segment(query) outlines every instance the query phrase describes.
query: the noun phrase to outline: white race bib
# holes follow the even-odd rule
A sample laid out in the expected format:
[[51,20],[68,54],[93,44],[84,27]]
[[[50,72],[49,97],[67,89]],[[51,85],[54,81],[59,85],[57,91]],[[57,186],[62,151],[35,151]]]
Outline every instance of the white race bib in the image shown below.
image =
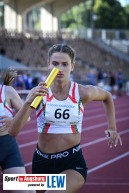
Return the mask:
[[69,102],[71,103],[65,103],[62,101],[57,101],[59,102],[55,101],[56,102],[52,101],[50,101],[52,102],[47,102],[46,105],[45,118],[45,122],[47,123],[61,125],[70,125],[77,124],[78,122],[79,117],[78,112],[78,104],[73,103]]

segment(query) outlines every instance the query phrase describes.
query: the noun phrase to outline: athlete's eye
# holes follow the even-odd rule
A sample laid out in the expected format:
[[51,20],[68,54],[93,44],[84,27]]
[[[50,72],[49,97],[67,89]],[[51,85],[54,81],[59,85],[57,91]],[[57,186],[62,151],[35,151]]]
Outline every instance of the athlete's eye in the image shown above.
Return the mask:
[[63,63],[63,67],[64,65],[65,67],[68,66],[68,63]]
[[52,65],[57,66],[58,64],[59,63],[54,61],[53,60]]

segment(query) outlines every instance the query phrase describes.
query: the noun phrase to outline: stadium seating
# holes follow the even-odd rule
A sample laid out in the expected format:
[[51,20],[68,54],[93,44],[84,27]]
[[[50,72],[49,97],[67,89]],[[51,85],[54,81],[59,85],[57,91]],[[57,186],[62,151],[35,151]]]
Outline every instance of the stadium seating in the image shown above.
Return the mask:
[[8,31],[5,29],[1,29],[0,32],[0,54],[6,55],[8,57],[12,59],[22,63],[29,67],[42,67],[47,66],[47,51],[50,46],[56,43],[61,43],[59,42],[67,43],[74,47],[77,53],[77,58],[78,58],[76,67],[75,76],[78,76],[78,79],[85,77],[85,74],[88,66],[92,64],[93,65],[97,68],[101,68],[103,72],[104,71],[117,71],[115,70],[121,68],[124,73],[124,74],[127,80],[129,75],[128,71],[129,67],[129,63],[121,59],[116,56],[113,56],[112,54],[101,48],[93,41],[84,39],[76,38],[70,38],[66,33],[65,39],[62,39],[59,35],[59,34],[52,33],[48,33],[44,34],[40,32],[32,32],[24,34],[25,33],[19,33],[16,31]]

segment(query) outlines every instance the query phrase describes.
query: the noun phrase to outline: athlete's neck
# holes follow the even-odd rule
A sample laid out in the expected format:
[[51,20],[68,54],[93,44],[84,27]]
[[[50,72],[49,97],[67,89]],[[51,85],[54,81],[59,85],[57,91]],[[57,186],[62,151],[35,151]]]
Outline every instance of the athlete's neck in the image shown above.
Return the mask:
[[70,88],[71,83],[68,79],[68,82],[54,82],[51,87],[52,92],[57,93],[61,93],[65,91],[68,92]]

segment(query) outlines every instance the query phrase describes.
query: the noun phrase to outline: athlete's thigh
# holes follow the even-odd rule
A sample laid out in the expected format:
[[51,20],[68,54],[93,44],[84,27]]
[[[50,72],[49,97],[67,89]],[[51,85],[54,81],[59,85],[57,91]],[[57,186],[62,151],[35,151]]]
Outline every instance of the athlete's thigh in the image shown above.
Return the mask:
[[61,173],[62,174],[66,174],[66,190],[60,190],[62,191],[56,190],[58,191],[54,190],[49,190],[45,192],[48,193],[53,192],[56,193],[63,193],[63,192],[67,193],[65,192],[70,193],[76,193],[81,189],[85,182],[85,181],[82,175],[76,171],[74,170],[67,170]]
[[23,167],[14,167],[10,168],[3,170],[3,173],[6,174],[26,174],[25,168]]

